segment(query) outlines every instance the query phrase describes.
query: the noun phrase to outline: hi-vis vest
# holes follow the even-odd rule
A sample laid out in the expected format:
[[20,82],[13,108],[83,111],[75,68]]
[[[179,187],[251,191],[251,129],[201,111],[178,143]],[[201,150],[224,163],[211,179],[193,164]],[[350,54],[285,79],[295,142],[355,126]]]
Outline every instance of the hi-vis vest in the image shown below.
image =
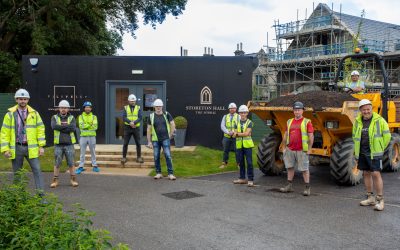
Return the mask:
[[[253,140],[252,140],[251,136],[246,136],[244,137],[236,137],[236,148],[239,149],[243,147],[244,148],[253,148],[254,146]],[[243,130],[240,122],[238,122],[237,127],[237,132],[239,133],[243,133],[247,130],[248,126],[251,121],[248,118],[247,120],[243,126]]]
[[[46,145],[45,136],[45,128],[42,120],[38,112],[36,111],[28,105],[27,108],[26,124],[25,125],[28,148],[28,155],[29,159],[36,158],[39,156],[39,147],[43,147]],[[15,107],[10,108],[8,113],[4,117],[3,123],[1,129],[0,144],[0,148],[1,154],[9,150],[11,154],[11,159],[15,159],[16,153],[16,138],[18,130],[17,129],[17,124],[16,120],[18,105],[13,106]]]
[[96,115],[91,114],[93,113],[86,114],[84,111],[79,117],[78,119],[80,132],[80,136],[83,137],[96,136],[96,131],[98,127],[98,123]]
[[[233,131],[235,127],[235,125],[239,123],[239,115],[236,113],[235,112],[232,118],[232,122],[231,119],[231,114],[227,114],[225,117],[225,126],[228,131]],[[224,133],[224,136],[228,138],[232,137],[228,134]]]
[[[362,83],[361,85],[362,81],[358,80],[356,84],[356,87],[361,87]],[[346,85],[346,87],[351,88],[352,82],[348,82]],[[356,94],[364,94],[364,91],[359,91],[361,92],[357,92]]]
[[[369,141],[371,153],[371,159],[378,157],[382,157],[386,148],[389,144],[391,137],[390,131],[387,123],[381,116],[374,112],[372,118],[369,128],[368,133],[369,131]],[[355,121],[353,126],[352,135],[354,143],[354,150],[355,158],[358,159],[360,151],[360,146],[362,130],[363,127],[361,114],[359,114]]]
[[[138,119],[138,115],[140,107],[139,105],[136,105],[132,113],[131,109],[129,105],[125,105],[127,106],[124,106],[125,112],[126,110],[127,117],[130,121],[134,121]],[[138,123],[134,125],[137,127],[141,126],[140,125],[140,123]],[[130,125],[129,123],[125,122],[124,124],[126,125]]]
[[[303,117],[303,120],[301,124],[301,130],[302,146],[302,150],[304,151],[308,151],[308,144],[309,138],[307,130],[307,125],[310,120],[306,118]],[[295,118],[292,118],[287,121],[287,139],[286,144],[288,145],[290,141],[290,127],[294,119]]]
[[[54,144],[59,144],[60,135],[60,131],[56,130],[54,130]],[[70,135],[72,144],[75,144],[76,142],[75,136],[74,132],[70,132]],[[54,115],[55,119],[56,119],[57,125],[61,125],[61,120],[59,116],[58,115]],[[69,115],[67,120],[68,124],[68,126],[71,122],[73,118],[73,116],[71,115]]]
[[[154,119],[155,113],[151,113],[150,116],[151,125],[152,141],[158,141],[158,137],[155,130],[154,125]],[[164,115],[163,116],[165,120],[167,128],[168,134],[169,136],[170,134],[170,124],[167,118],[167,112],[162,114]]]

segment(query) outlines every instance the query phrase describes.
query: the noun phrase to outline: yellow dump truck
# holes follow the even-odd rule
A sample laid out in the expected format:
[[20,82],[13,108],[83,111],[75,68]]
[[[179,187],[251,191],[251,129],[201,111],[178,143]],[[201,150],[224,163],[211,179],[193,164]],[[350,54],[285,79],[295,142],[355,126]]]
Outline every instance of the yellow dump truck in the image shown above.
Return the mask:
[[[336,87],[341,69],[345,59],[350,58],[362,59],[367,58],[375,58],[381,68],[384,80],[384,88],[382,92],[362,94],[353,94],[352,96],[357,98],[352,101],[344,101],[342,107],[324,107],[318,110],[306,106],[303,116],[311,120],[315,131],[314,134],[315,139],[312,148],[310,158],[310,164],[315,165],[321,163],[329,163],[331,175],[338,184],[347,185],[355,185],[359,183],[362,178],[362,172],[357,169],[357,164],[354,157],[354,144],[352,138],[352,127],[356,117],[359,113],[358,106],[358,100],[363,99],[369,99],[373,104],[373,111],[379,113],[387,120],[392,134],[392,138],[383,158],[383,170],[390,171],[397,171],[400,167],[400,137],[398,133],[400,125],[400,101],[388,101],[388,88],[387,77],[382,58],[378,55],[374,53],[365,53],[346,56],[340,61],[337,74],[334,83],[334,87]],[[267,175],[276,175],[281,173],[284,169],[284,164],[282,158],[282,137],[285,132],[287,120],[293,117],[293,111],[292,106],[269,106],[269,102],[257,102],[251,101],[248,105],[250,111],[260,117],[266,124],[270,126],[273,132],[261,141],[258,146],[257,159],[260,170]]]

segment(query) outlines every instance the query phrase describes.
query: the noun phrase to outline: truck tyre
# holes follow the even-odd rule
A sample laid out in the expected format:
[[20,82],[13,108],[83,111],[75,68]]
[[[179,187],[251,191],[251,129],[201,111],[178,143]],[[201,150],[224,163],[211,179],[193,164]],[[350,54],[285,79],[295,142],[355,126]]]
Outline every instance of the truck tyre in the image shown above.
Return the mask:
[[354,155],[354,143],[351,137],[338,142],[333,148],[333,152],[331,156],[330,167],[330,171],[331,175],[338,184],[343,185],[355,185],[359,184],[362,178],[362,171],[358,170]]
[[391,141],[390,142],[384,153],[382,161],[383,168],[382,170],[386,172],[391,172],[398,171],[400,168],[400,135],[396,133],[392,133]]
[[273,133],[268,136],[262,139],[258,145],[257,160],[258,165],[261,171],[266,175],[277,175],[281,174],[284,169],[284,163],[282,157],[282,153],[278,151],[282,140],[281,135],[276,133]]

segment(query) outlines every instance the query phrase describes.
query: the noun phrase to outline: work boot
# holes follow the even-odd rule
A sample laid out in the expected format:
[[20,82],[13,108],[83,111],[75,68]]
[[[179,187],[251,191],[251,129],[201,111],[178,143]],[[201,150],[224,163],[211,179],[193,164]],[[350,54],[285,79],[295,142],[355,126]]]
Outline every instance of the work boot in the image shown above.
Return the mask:
[[371,193],[367,193],[367,199],[360,202],[361,207],[362,206],[366,206],[375,205],[376,203],[375,197],[372,192]]
[[310,196],[310,186],[306,186],[305,190],[303,191],[303,195],[306,196]]
[[222,169],[226,168],[227,164],[225,162],[221,162],[223,163],[219,166],[219,169]]
[[80,168],[76,169],[75,173],[78,174],[82,173],[82,172],[86,170],[82,167],[78,167]]
[[247,180],[243,179],[237,179],[232,182],[235,184],[247,184],[248,183]]
[[50,186],[52,188],[56,188],[59,184],[59,180],[57,176],[56,176],[52,178],[54,179],[53,180]]
[[293,192],[292,183],[290,182],[284,187],[279,189],[279,191],[284,193]]
[[384,201],[383,196],[379,196],[379,194],[376,198],[376,203],[374,207],[374,210],[379,211],[383,211],[384,209]]
[[169,180],[176,180],[176,178],[173,174],[169,174],[168,176]]
[[161,173],[157,173],[154,177],[154,179],[161,179],[163,177]]
[[121,160],[121,164],[125,164],[127,161],[127,160],[124,156]]
[[71,177],[70,182],[73,187],[77,187],[79,185],[77,181],[76,180],[76,176],[75,175],[71,175]]
[[144,163],[144,161],[142,157],[138,157],[136,161],[136,162],[140,163]]

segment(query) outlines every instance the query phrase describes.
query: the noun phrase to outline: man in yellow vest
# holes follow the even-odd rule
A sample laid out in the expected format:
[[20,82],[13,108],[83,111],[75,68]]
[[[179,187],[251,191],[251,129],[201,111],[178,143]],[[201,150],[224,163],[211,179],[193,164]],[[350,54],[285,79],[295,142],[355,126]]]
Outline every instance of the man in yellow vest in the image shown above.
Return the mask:
[[84,166],[85,160],[86,149],[88,145],[91,156],[91,163],[93,168],[93,172],[99,172],[100,170],[98,166],[97,166],[95,150],[96,142],[96,131],[98,127],[98,123],[97,116],[92,113],[92,102],[86,101],[83,105],[84,112],[78,117],[78,121],[80,132],[79,145],[80,143],[80,160],[79,167],[76,171],[76,174],[79,174],[85,170]]
[[[252,158],[252,149],[254,145],[251,135],[253,124],[251,120],[247,118],[249,111],[247,105],[241,105],[238,111],[240,116],[240,120],[235,126],[235,130],[233,135],[236,139],[236,158],[239,162],[240,171],[239,172],[239,178],[233,181],[234,184],[246,184],[250,187],[254,187],[254,176]],[[245,160],[247,163],[247,174],[248,180],[246,180],[246,167]]]
[[[236,138],[233,137],[235,125],[237,124],[239,120],[239,116],[236,112],[237,107],[235,103],[230,103],[228,107],[229,113],[223,116],[220,126],[224,136],[222,141],[223,149],[223,158],[222,163],[219,168],[222,169],[226,167],[228,163],[229,156],[229,152],[231,151],[235,152],[236,150]],[[235,161],[238,162],[238,160]]]
[[159,179],[163,177],[161,172],[160,157],[160,152],[162,147],[166,161],[168,174],[168,180],[176,180],[173,170],[171,154],[170,147],[170,139],[173,138],[173,134],[175,130],[175,124],[173,119],[171,115],[167,111],[163,112],[163,103],[161,99],[156,99],[153,104],[155,112],[151,113],[147,130],[147,135],[148,147],[154,149],[153,151],[156,173],[153,179]]
[[355,70],[351,72],[351,82],[346,83],[346,86],[344,87],[351,89],[352,92],[353,90],[353,93],[362,94],[364,94],[365,90],[365,84],[363,81],[359,80],[360,73],[356,70]]
[[287,176],[288,184],[279,190],[285,193],[293,191],[292,184],[295,172],[295,166],[302,173],[305,184],[305,189],[303,192],[304,197],[310,195],[309,155],[312,147],[314,138],[313,134],[314,130],[311,121],[303,116],[304,106],[302,102],[295,102],[293,106],[293,112],[295,117],[288,120],[287,123],[287,128],[283,138],[283,157],[286,169],[287,169]]
[[14,180],[18,181],[16,174],[23,166],[24,158],[26,158],[32,170],[35,182],[36,189],[39,191],[39,194],[43,194],[44,184],[40,166],[39,157],[45,153],[43,148],[46,144],[45,137],[45,128],[39,113],[30,106],[28,104],[30,97],[29,93],[24,89],[19,89],[15,94],[17,105],[8,109],[8,111],[4,117],[1,129],[1,135],[0,139],[1,151],[7,159],[11,159],[14,176]]
[[144,161],[141,155],[140,131],[140,127],[142,119],[142,111],[139,105],[136,104],[136,97],[134,94],[130,94],[128,98],[129,104],[125,106],[123,111],[124,131],[123,155],[123,157],[121,160],[121,163],[124,164],[127,162],[126,156],[130,139],[133,135],[134,141],[135,139],[137,157],[136,162],[143,163]]
[[[359,102],[359,107],[360,113],[357,117],[353,125],[354,154],[358,164],[357,165],[358,169],[363,171],[364,182],[367,192],[367,199],[360,202],[360,206],[374,206],[374,210],[381,211],[384,209],[383,189],[383,182],[380,172],[382,169],[382,158],[385,151],[391,140],[391,134],[387,122],[378,114],[372,111],[372,104],[368,99],[364,99]],[[373,186],[377,194],[376,198],[373,194]]]
[[74,158],[74,154],[75,152],[73,144],[77,143],[76,142],[75,134],[76,128],[76,122],[74,117],[69,112],[70,105],[68,101],[62,100],[59,104],[59,113],[55,115],[51,118],[51,126],[54,131],[54,153],[55,157],[54,174],[53,180],[50,186],[52,188],[56,188],[59,184],[59,174],[64,154],[69,168],[70,178],[70,182],[73,187],[77,187],[78,183],[76,180]]

